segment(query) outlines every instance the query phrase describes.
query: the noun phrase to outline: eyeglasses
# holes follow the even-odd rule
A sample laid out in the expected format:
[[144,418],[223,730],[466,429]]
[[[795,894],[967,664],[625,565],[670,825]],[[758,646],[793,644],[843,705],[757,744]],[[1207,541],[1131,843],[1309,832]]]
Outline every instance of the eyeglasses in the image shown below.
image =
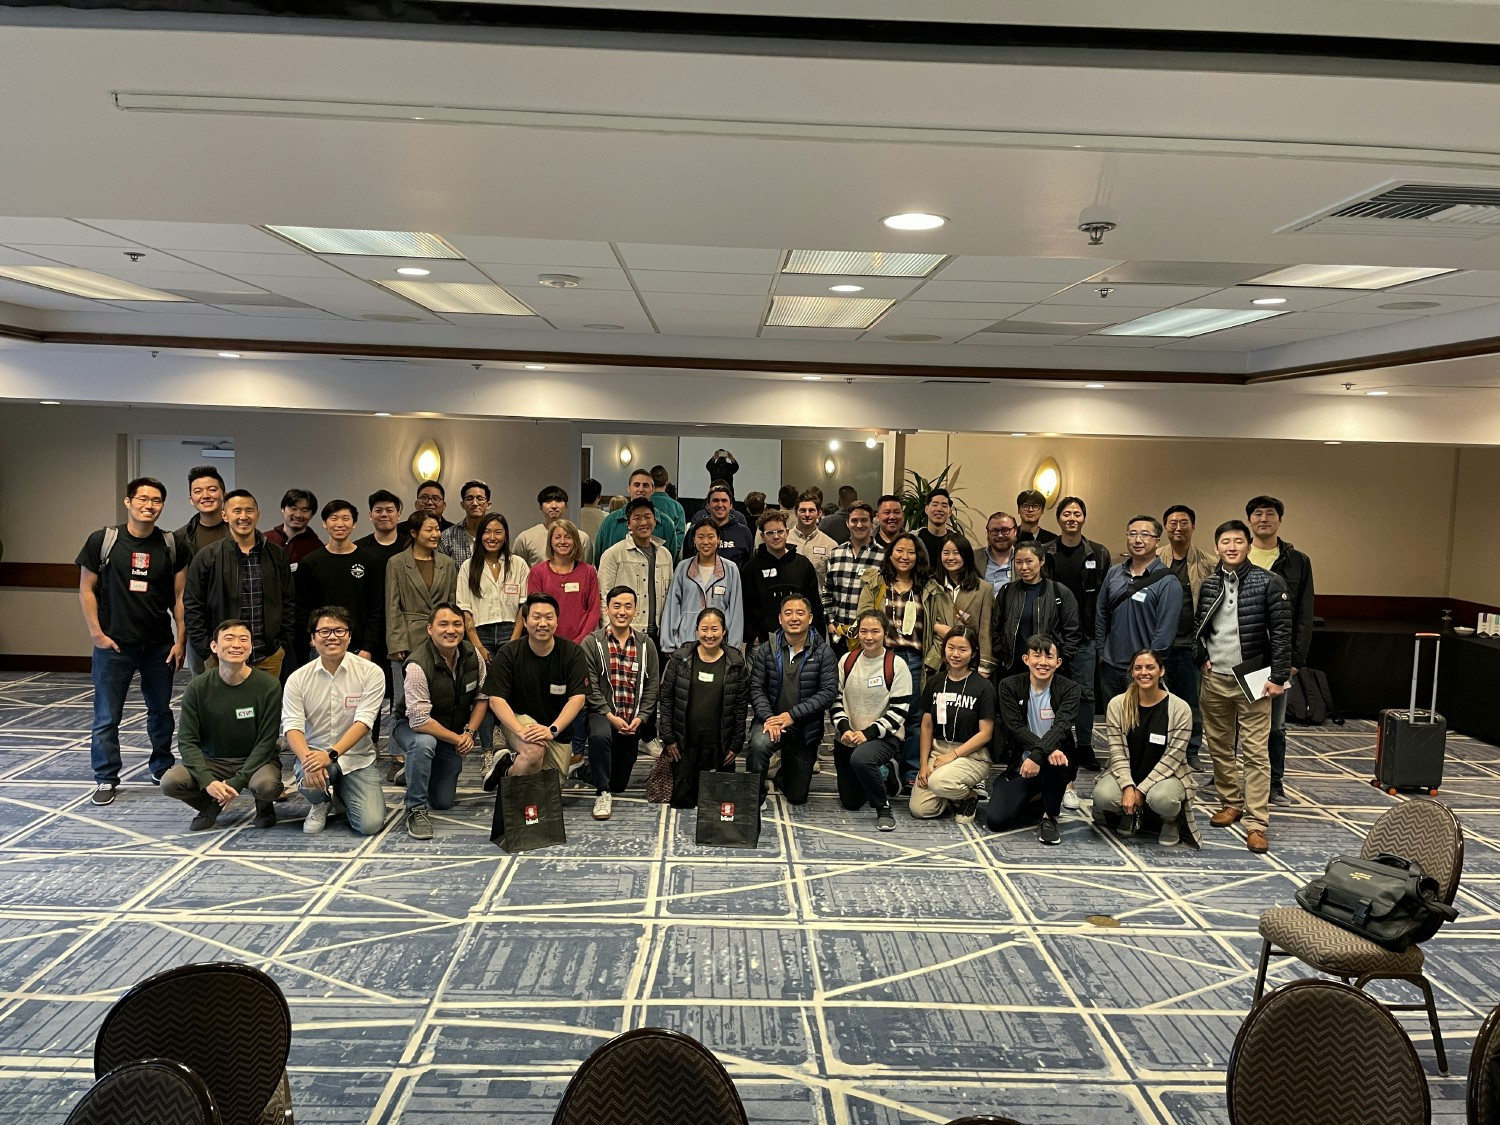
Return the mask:
[[784,528],[765,528],[762,533],[764,537],[768,538],[776,536],[784,536],[789,532]]
[[330,628],[325,627],[314,630],[314,634],[317,638],[326,640],[347,638],[350,634],[350,630],[344,627]]
[[482,503],[487,502],[488,498],[482,495],[469,495],[462,498],[462,503],[467,504]]
[[1136,540],[1150,540],[1159,538],[1159,536],[1153,533],[1135,532],[1128,532],[1126,535],[1127,540],[1135,541]]
[[131,502],[149,505],[159,507],[164,506],[165,501],[162,498],[137,495],[131,498]]

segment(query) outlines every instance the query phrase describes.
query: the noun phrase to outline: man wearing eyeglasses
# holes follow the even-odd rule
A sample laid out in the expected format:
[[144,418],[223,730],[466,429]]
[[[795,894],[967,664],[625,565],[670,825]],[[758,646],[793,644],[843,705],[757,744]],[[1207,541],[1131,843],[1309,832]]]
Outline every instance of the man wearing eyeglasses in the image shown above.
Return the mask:
[[1007,512],[997,511],[988,518],[986,525],[986,544],[984,560],[984,577],[991,584],[995,597],[1011,581],[1018,522]]
[[491,489],[486,482],[471,479],[463,484],[460,495],[465,518],[461,523],[453,524],[442,532],[438,550],[452,557],[456,565],[460,565],[472,556],[480,522],[491,508]]
[[302,666],[287,679],[283,694],[281,731],[295,756],[298,787],[310,806],[302,829],[306,833],[322,832],[335,802],[345,808],[350,829],[360,836],[377,834],[385,822],[386,807],[377,772],[372,768],[376,755],[371,733],[384,696],[384,675],[376,665],[348,651],[353,624],[352,615],[340,606],[325,606],[313,612],[308,623],[317,659]]
[[96,784],[91,801],[98,806],[112,804],[119,784],[121,766],[119,728],[127,691],[134,674],[139,673],[151,750],[148,767],[154,784],[174,762],[172,747],[174,720],[170,705],[173,673],[182,665],[187,636],[183,600],[185,572],[191,557],[184,541],[175,535],[170,538],[156,527],[166,499],[166,487],[158,480],[144,476],[128,483],[123,503],[128,517],[125,523],[93,532],[75,560],[80,569],[80,603],[93,644],[91,671],[95,698],[90,754]]
[[747,641],[762,642],[778,631],[781,602],[789,594],[800,594],[814,610],[813,628],[821,633],[825,628],[816,572],[811,562],[788,543],[788,522],[786,514],[779,510],[768,510],[757,522],[763,541],[741,568],[745,607],[745,629]]
[[1182,609],[1182,587],[1170,569],[1155,556],[1163,530],[1160,522],[1149,515],[1137,515],[1126,524],[1127,560],[1111,568],[1098,595],[1095,613],[1095,636],[1099,657],[1099,679],[1106,701],[1124,693],[1129,680],[1128,671],[1132,655],[1144,647],[1164,655],[1172,646]]

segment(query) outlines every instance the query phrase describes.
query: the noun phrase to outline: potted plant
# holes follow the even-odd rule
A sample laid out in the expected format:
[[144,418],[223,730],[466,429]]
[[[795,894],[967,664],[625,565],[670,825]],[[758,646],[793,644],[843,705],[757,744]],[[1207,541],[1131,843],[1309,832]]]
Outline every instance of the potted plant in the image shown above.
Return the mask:
[[952,526],[972,543],[974,539],[962,517],[972,509],[958,496],[959,467],[949,464],[933,477],[927,479],[913,469],[905,469],[903,474],[911,480],[904,482],[900,495],[905,514],[906,526],[910,528],[921,528],[927,523],[925,509],[934,491],[940,488],[947,489],[953,508],[951,519]]

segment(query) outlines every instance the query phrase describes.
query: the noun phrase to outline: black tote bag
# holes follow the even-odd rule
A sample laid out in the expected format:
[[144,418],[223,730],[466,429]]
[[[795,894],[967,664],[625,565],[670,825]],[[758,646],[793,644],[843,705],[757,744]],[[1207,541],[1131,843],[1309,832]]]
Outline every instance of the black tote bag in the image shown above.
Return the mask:
[[760,811],[760,774],[704,771],[699,776],[696,841],[697,845],[755,849],[758,845],[761,824]]
[[497,793],[490,840],[511,854],[566,843],[559,776],[557,769],[548,768],[534,774],[503,777]]

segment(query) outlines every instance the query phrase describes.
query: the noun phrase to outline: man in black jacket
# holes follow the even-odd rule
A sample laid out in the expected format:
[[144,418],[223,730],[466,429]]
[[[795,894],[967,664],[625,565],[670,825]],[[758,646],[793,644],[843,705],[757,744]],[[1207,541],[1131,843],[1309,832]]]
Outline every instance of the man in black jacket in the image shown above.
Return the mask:
[[[1307,555],[1280,539],[1278,535],[1284,513],[1284,503],[1275,497],[1262,495],[1247,501],[1246,512],[1253,538],[1250,553],[1251,562],[1280,576],[1287,586],[1292,617],[1292,643],[1291,676],[1307,663],[1314,621],[1314,589],[1312,567]],[[1269,753],[1271,772],[1271,804],[1289,805],[1283,786],[1286,750],[1287,695],[1275,697],[1272,708]]]
[[1092,738],[1096,706],[1094,689],[1098,657],[1095,634],[1096,607],[1099,591],[1111,566],[1111,555],[1107,547],[1082,535],[1088,514],[1085,503],[1080,497],[1068,496],[1059,501],[1055,513],[1061,532],[1057,538],[1042,543],[1044,570],[1047,576],[1067,588],[1074,596],[1079,612],[1079,639],[1075,653],[1066,666],[1066,675],[1078,684],[1083,693],[1075,724],[1075,734],[1079,751],[1079,764],[1086,769],[1097,770],[1099,766]]
[[[1292,648],[1292,618],[1286,585],[1280,577],[1254,565],[1249,558],[1251,535],[1243,521],[1230,520],[1216,528],[1215,542],[1221,563],[1201,583],[1195,623],[1195,658],[1203,670],[1200,700],[1206,744],[1214,763],[1214,781],[1223,807],[1209,820],[1214,827],[1226,827],[1244,818],[1248,849],[1259,854],[1268,850],[1270,768],[1267,746],[1273,700],[1284,692],[1290,675]],[[1257,696],[1251,701],[1233,670],[1243,667]]]
[[770,758],[779,749],[782,758],[775,784],[790,804],[799,805],[807,801],[816,755],[824,730],[824,716],[838,692],[837,661],[832,647],[822,639],[821,632],[812,628],[812,606],[801,593],[784,596],[779,615],[780,628],[767,644],[758,647],[751,666],[749,691],[753,714],[746,758],[747,772],[761,774],[761,799],[765,798]]
[[826,631],[815,567],[788,544],[788,523],[786,514],[779,510],[767,510],[757,523],[764,541],[741,567],[746,642],[762,642],[778,630],[782,599],[793,593],[802,594],[813,608],[813,626],[821,635]]
[[986,823],[992,832],[1012,827],[1031,800],[1040,795],[1042,816],[1037,836],[1044,845],[1058,845],[1061,841],[1057,822],[1065,789],[1072,777],[1071,758],[1074,752],[1073,725],[1082,694],[1077,684],[1056,674],[1063,663],[1055,641],[1047,635],[1033,635],[1027,641],[1024,659],[1028,672],[1001,680],[997,687],[1001,726],[1009,760],[1005,776],[995,786],[986,808]]
[[992,649],[998,674],[1021,674],[1028,638],[1038,634],[1050,635],[1058,644],[1060,657],[1065,663],[1074,660],[1078,649],[1080,630],[1077,602],[1067,588],[1043,575],[1043,545],[1033,540],[1016,544],[1012,560],[1013,580],[1000,590],[992,617]]

